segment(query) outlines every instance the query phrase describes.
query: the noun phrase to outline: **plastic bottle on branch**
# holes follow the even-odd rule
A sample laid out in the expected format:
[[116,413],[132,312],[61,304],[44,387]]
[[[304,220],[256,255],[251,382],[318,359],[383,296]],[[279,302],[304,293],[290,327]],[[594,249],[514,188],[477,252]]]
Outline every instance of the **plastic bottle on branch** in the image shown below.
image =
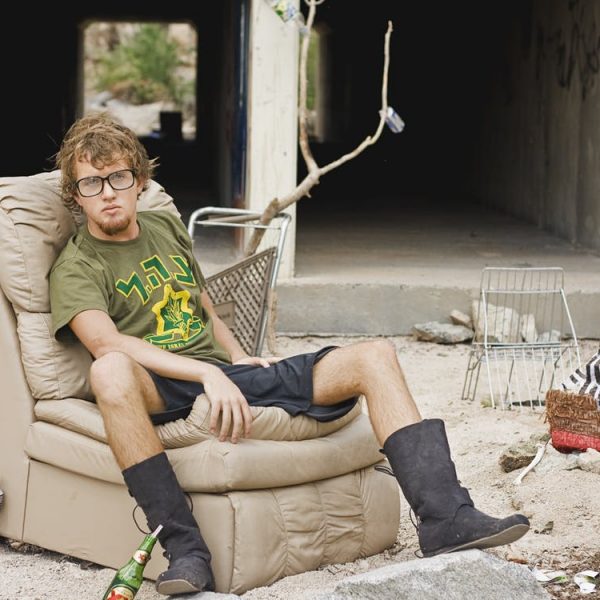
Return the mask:
[[293,0],[266,0],[267,2],[280,18],[286,23],[295,25],[303,36],[309,32],[303,15],[295,5]]
[[384,117],[386,123],[390,130],[394,133],[399,133],[403,131],[405,124],[402,119],[391,106],[387,106],[387,112],[380,111],[380,115]]

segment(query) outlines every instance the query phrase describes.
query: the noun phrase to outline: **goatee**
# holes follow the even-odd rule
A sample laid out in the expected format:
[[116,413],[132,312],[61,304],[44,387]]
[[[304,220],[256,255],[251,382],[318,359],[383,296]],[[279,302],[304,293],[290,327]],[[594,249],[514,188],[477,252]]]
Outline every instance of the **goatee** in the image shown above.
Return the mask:
[[103,233],[108,236],[112,236],[121,232],[127,229],[131,222],[129,218],[125,217],[117,220],[111,220],[99,222],[98,226]]

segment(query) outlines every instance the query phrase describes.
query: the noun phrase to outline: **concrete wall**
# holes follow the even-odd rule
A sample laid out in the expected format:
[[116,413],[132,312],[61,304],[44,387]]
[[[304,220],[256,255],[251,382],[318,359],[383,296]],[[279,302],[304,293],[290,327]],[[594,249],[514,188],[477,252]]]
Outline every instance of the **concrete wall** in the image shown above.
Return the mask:
[[481,158],[476,167],[474,193],[487,204],[498,207],[576,243],[600,250],[600,2],[593,0],[528,0],[511,15],[502,47],[497,49],[490,73],[478,145],[473,149]]
[[[275,197],[281,196],[293,190],[296,185],[297,147],[297,93],[299,33],[297,29],[283,22],[264,0],[253,0],[251,7],[249,74],[247,185],[247,205],[249,209],[260,211]],[[279,275],[280,279],[292,277],[294,269],[295,224],[294,218],[288,231],[283,259]],[[285,210],[295,217],[295,206]]]

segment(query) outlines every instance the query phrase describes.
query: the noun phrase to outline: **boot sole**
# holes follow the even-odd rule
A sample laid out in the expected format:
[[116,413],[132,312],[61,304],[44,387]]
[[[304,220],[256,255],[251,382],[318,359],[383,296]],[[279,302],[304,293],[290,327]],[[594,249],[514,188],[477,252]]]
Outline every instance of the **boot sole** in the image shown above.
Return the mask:
[[529,530],[530,526],[525,524],[517,524],[491,536],[481,538],[456,546],[451,546],[427,553],[423,552],[423,557],[430,557],[453,552],[470,549],[480,549],[487,548],[509,544],[519,539]]
[[203,589],[190,583],[190,582],[184,579],[173,579],[169,580],[163,581],[156,585],[157,592],[164,595],[169,595],[190,593],[203,591]]

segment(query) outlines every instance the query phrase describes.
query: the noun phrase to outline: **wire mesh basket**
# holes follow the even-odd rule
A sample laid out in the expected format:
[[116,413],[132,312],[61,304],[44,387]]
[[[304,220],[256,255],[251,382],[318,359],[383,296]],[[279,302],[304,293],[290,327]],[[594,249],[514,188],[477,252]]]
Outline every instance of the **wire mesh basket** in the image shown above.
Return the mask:
[[[230,328],[245,352],[251,355],[260,356],[265,338],[270,313],[274,303],[274,293],[286,235],[291,216],[283,212],[276,215],[270,225],[260,225],[261,214],[249,210],[218,207],[205,207],[192,212],[188,224],[188,232],[194,244],[194,253],[199,255],[199,261],[206,274],[207,290],[217,314]],[[240,251],[245,235],[257,229],[266,230],[260,251],[249,257],[244,257]]]
[[493,406],[508,409],[515,407],[539,408],[544,406],[546,393],[580,366],[579,348],[564,289],[564,271],[558,267],[536,268],[505,268],[489,267],[483,269],[479,297],[473,307],[475,335],[471,346],[462,395],[462,399],[475,400],[482,369],[488,383],[488,398],[482,398]]

